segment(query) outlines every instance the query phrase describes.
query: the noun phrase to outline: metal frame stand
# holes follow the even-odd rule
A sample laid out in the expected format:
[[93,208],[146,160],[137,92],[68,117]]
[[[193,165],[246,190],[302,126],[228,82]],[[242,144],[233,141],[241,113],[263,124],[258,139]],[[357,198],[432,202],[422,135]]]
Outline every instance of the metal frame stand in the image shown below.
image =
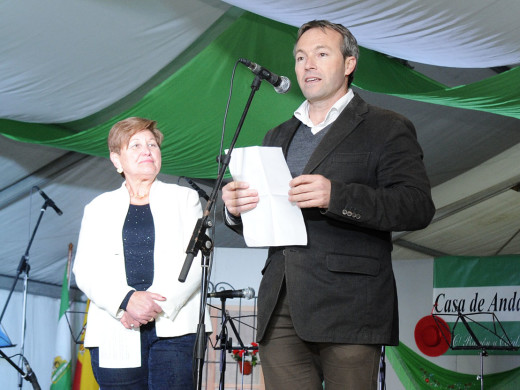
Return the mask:
[[[253,351],[258,350],[258,347],[253,346],[249,347],[245,346],[234,323],[232,318],[227,311],[225,306],[226,298],[220,298],[222,304],[221,309],[221,331],[217,339],[219,342],[219,346],[214,349],[220,349],[220,371],[219,390],[225,390],[225,384],[226,362],[227,357],[226,352],[231,352],[238,349],[248,351]],[[228,337],[229,333],[226,325],[229,324],[234,334],[239,345],[237,346],[233,346],[233,338]]]

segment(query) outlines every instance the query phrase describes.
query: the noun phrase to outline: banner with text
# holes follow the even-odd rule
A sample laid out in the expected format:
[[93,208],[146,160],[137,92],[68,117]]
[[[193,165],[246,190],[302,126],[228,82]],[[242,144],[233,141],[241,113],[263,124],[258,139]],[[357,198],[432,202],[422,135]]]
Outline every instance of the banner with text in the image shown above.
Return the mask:
[[448,323],[452,336],[450,348],[445,354],[475,354],[475,350],[484,350],[492,354],[520,354],[520,285],[520,255],[504,255],[491,257],[449,257],[435,258],[434,263],[433,294],[433,308],[432,315],[441,317]]

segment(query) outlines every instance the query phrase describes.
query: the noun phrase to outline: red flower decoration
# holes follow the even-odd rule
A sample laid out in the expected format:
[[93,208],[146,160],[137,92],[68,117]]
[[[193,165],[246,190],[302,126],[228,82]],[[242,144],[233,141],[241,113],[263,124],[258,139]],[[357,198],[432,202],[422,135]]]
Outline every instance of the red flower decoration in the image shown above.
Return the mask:
[[[240,363],[243,361],[249,363],[249,361],[253,367],[257,364],[257,355],[258,351],[257,349],[253,350],[250,352],[246,349],[236,349],[232,351],[232,355],[234,360]],[[256,347],[258,347],[258,343],[252,343],[251,346]],[[249,355],[252,358],[248,359]]]

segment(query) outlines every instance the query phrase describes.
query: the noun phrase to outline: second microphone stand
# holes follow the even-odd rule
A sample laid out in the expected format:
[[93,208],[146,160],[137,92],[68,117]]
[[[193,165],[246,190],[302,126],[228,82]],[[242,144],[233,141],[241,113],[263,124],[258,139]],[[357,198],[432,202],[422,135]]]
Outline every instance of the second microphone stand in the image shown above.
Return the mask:
[[[17,283],[22,273],[24,274],[23,302],[22,313],[21,336],[20,359],[20,366],[24,361],[25,334],[26,324],[27,298],[30,266],[29,261],[29,252],[38,228],[45,212],[50,203],[50,200],[46,199],[40,210],[40,214],[31,236],[25,252],[20,261],[18,266],[17,273],[15,277],[2,312],[0,315],[0,323],[1,323],[6,311],[8,305]],[[19,388],[22,388],[22,378],[27,378],[27,375],[23,375],[23,370],[22,373],[19,377]],[[16,370],[20,372],[21,368]],[[34,375],[34,381],[36,378]]]

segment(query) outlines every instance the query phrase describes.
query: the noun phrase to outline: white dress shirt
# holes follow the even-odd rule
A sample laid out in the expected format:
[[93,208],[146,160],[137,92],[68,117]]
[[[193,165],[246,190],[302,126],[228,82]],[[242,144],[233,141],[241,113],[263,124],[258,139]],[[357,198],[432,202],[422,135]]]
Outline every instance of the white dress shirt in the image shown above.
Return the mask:
[[349,88],[346,94],[339,99],[331,108],[328,112],[324,120],[320,123],[316,125],[310,120],[308,112],[309,112],[309,104],[308,100],[305,100],[294,113],[294,116],[304,124],[310,128],[312,133],[315,134],[322,130],[336,120],[339,115],[352,99],[354,96],[353,90]]

